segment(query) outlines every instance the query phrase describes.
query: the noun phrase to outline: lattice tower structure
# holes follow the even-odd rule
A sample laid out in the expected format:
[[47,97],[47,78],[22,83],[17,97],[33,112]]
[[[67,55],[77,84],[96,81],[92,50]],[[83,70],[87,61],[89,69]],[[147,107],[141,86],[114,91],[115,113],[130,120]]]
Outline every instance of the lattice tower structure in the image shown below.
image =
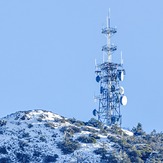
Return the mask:
[[93,110],[93,114],[98,116],[98,120],[105,124],[109,126],[116,124],[120,126],[121,126],[122,120],[121,110],[120,109],[121,105],[126,105],[127,103],[127,98],[124,94],[124,88],[120,86],[120,81],[123,81],[125,73],[125,69],[123,67],[123,61],[121,56],[121,63],[116,63],[112,62],[112,54],[117,50],[117,46],[112,45],[111,42],[111,37],[117,32],[116,28],[111,28],[110,25],[110,18],[107,18],[107,27],[101,30],[103,35],[104,33],[107,37],[107,44],[102,47],[102,51],[104,51],[107,56],[107,60],[105,61],[104,59],[103,63],[96,65],[96,71],[95,69],[96,76],[96,80],[100,85],[100,95],[95,98],[98,99],[99,105],[97,110],[95,109]]

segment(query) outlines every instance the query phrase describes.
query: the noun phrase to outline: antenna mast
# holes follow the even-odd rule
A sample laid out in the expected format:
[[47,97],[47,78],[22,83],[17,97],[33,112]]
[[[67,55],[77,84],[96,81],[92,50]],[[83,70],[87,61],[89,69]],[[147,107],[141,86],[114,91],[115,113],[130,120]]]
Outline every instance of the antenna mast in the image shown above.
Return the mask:
[[98,120],[105,124],[109,126],[116,124],[120,126],[121,126],[122,120],[122,116],[120,110],[120,106],[122,105],[126,105],[127,103],[127,98],[124,94],[124,88],[119,85],[120,81],[124,81],[125,69],[123,69],[123,64],[122,53],[121,56],[121,60],[120,64],[112,62],[112,56],[113,52],[117,50],[117,46],[111,45],[111,37],[117,32],[116,28],[114,28],[110,27],[110,9],[107,18],[107,27],[102,29],[102,34],[105,34],[107,38],[107,44],[102,47],[102,51],[104,51],[107,56],[108,56],[106,61],[104,60],[102,64],[96,65],[96,71],[95,69],[96,76],[96,80],[100,85],[100,94],[97,98],[99,102],[99,106],[97,110],[95,109],[93,110],[93,114],[94,116],[98,115]]
[[[108,33],[107,34],[107,45],[109,49],[111,46],[110,47],[111,43],[111,36],[110,32]],[[107,18],[107,29],[111,28],[110,27],[110,8],[109,11]],[[108,51],[108,61],[109,63],[113,60],[112,59],[111,51]]]

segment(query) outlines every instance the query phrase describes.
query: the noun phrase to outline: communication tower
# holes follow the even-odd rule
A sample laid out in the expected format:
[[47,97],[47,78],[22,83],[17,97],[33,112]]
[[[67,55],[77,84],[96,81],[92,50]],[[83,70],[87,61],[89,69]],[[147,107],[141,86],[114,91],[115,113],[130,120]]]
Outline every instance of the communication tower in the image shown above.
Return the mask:
[[99,104],[98,109],[94,109],[93,111],[93,115],[98,117],[98,120],[105,124],[109,126],[116,124],[120,126],[121,126],[122,120],[121,110],[120,109],[121,105],[126,105],[127,103],[127,98],[124,94],[124,89],[123,87],[119,85],[122,80],[123,82],[125,74],[125,69],[123,68],[123,64],[122,53],[121,56],[121,61],[120,63],[116,63],[112,62],[112,54],[117,50],[117,46],[114,46],[111,42],[111,38],[116,32],[117,34],[117,29],[115,28],[110,27],[110,18],[108,15],[107,20],[107,27],[102,29],[102,34],[106,35],[107,37],[107,44],[102,47],[102,52],[103,50],[106,56],[107,54],[107,59],[103,59],[103,63],[95,65],[96,69],[95,71],[96,75],[96,81],[99,83],[100,87],[100,95],[94,98],[98,99]]

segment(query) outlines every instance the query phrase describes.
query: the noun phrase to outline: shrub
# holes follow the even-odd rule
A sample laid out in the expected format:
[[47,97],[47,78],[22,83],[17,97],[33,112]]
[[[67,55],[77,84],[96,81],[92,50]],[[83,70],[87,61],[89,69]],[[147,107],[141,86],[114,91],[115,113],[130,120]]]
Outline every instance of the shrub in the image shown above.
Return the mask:
[[30,134],[28,132],[24,132],[22,135],[22,138],[29,137],[30,137]]
[[51,155],[45,156],[44,161],[46,163],[52,162],[56,162],[56,160],[58,157],[58,155],[56,154],[52,156],[49,156]]
[[97,133],[98,131],[96,129],[89,127],[85,126],[80,128],[84,131],[88,131],[93,133]]
[[149,158],[150,154],[151,154],[152,150],[150,146],[145,144],[143,144],[145,145],[141,144],[137,146],[136,145],[136,149],[140,151],[142,160],[147,160],[145,159]]
[[28,128],[32,128],[34,126],[32,124],[28,124]]
[[131,148],[133,149],[129,149],[125,152],[127,153],[129,158],[130,158],[131,162],[138,162],[139,161],[141,163],[141,152],[140,151],[135,149],[136,148]]
[[108,151],[104,148],[99,148],[93,151],[93,152],[98,155],[102,155],[101,156],[106,154],[107,152]]
[[11,163],[13,162],[9,159],[11,158],[4,157],[2,158],[0,158],[0,163]]
[[43,121],[42,118],[37,118],[38,123],[39,122],[42,122]]
[[27,116],[25,115],[24,115],[19,119],[24,120],[25,120]]
[[120,139],[119,138],[118,143],[121,147],[123,150],[127,149],[132,147],[131,144],[130,144],[124,139]]
[[80,126],[85,126],[85,123],[82,121],[77,120],[74,124],[75,125],[79,127]]
[[112,142],[117,143],[118,141],[118,139],[114,136],[108,135],[107,139],[108,139]]
[[55,133],[51,136],[54,138],[56,138],[58,134],[56,133]]
[[62,123],[65,123],[66,122],[65,118],[61,117],[63,118],[58,120]]
[[101,158],[101,162],[104,163],[119,163],[120,161],[116,156],[114,153],[110,153],[106,155],[103,155]]
[[96,134],[89,134],[89,138],[90,137],[97,139],[100,139],[100,137]]
[[0,125],[1,127],[6,125],[7,123],[8,122],[4,120],[0,120]]
[[43,135],[40,136],[40,141],[45,142],[47,142],[46,137]]
[[58,149],[59,147],[63,153],[64,154],[68,154],[72,153],[76,150],[80,148],[80,144],[78,142],[71,140],[67,141],[59,142],[57,144]]
[[92,137],[85,136],[81,136],[77,138],[77,140],[83,143],[96,143],[96,139]]
[[41,152],[35,150],[33,154],[33,157],[37,157],[41,156]]
[[30,159],[28,155],[26,154],[20,153],[16,153],[16,156],[19,162],[24,163],[30,163]]
[[111,127],[111,131],[113,134],[122,135],[122,131],[123,132],[120,127],[116,126],[118,125],[114,125]]
[[104,125],[103,130],[104,130],[108,133],[112,133],[112,131],[111,127],[105,126]]
[[54,123],[50,122],[48,122],[44,124],[46,128],[47,127],[50,127],[51,129],[55,129],[55,127],[56,127]]
[[24,151],[26,146],[27,148],[29,146],[27,142],[23,141],[20,140],[18,143],[21,150]]
[[74,118],[70,118],[65,121],[70,122],[68,123],[73,124],[79,127],[80,126],[85,126],[85,122],[78,120],[77,120]]
[[81,129],[75,126],[71,126],[70,128],[72,129],[74,133],[80,133],[81,131]]
[[56,118],[52,121],[55,122],[59,122],[64,123],[65,120],[63,119]]
[[66,120],[68,121],[68,122],[72,124],[76,122],[76,119],[74,118],[70,118]]
[[67,131],[67,128],[69,127],[65,126],[61,128],[60,127],[60,132],[65,133],[63,132]]
[[3,154],[7,154],[8,153],[5,147],[0,147],[0,153]]
[[140,123],[138,123],[136,128],[134,127],[133,126],[132,132],[133,132],[135,136],[140,136],[145,135],[145,132],[143,131],[142,124]]
[[61,128],[60,131],[64,133],[66,132],[70,134],[71,135],[75,134],[73,133],[77,133],[81,132],[81,129],[75,126],[65,126]]
[[102,128],[103,124],[99,121],[94,118],[91,118],[86,124],[86,125],[95,127],[100,128]]
[[17,125],[21,125],[21,122],[16,122]]

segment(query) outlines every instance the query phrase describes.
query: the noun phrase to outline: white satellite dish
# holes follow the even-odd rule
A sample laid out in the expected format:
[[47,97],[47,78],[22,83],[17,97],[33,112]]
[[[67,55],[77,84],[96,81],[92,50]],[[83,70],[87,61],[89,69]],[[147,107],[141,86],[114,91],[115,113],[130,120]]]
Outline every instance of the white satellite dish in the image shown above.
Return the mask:
[[124,88],[121,86],[120,85],[119,92],[122,96],[124,93]]
[[120,71],[118,76],[120,81],[123,81],[124,79],[124,71]]
[[126,96],[122,96],[120,99],[121,106],[122,105],[124,105],[124,107],[127,103],[127,97]]

